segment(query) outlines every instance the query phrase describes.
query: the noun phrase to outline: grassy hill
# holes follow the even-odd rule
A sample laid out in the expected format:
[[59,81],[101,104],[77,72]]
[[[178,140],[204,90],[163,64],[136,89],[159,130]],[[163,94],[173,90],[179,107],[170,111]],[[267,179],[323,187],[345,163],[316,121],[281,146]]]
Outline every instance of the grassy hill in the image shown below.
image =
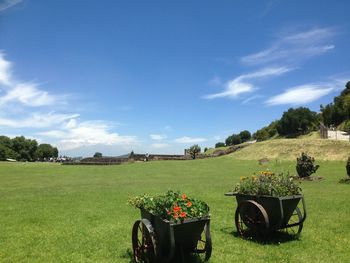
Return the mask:
[[346,160],[350,155],[350,143],[345,141],[325,140],[317,139],[316,135],[313,134],[295,139],[274,139],[253,144],[243,149],[233,153],[230,155],[236,159],[249,160],[258,160],[262,158],[289,160],[295,160],[298,155],[302,152],[305,152],[318,160]]

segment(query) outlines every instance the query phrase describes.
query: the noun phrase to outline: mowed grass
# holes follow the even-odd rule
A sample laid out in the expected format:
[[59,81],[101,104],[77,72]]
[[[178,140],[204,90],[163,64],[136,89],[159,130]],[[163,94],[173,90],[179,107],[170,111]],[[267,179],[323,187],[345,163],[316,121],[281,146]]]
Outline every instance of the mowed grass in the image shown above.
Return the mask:
[[[213,250],[211,262],[349,262],[350,254],[350,185],[337,183],[345,174],[345,162],[320,162],[321,166],[316,175],[325,177],[321,182],[302,182],[308,214],[300,240],[282,241],[265,244],[239,238],[235,235],[234,222],[234,211],[237,205],[232,197],[225,197],[224,193],[232,188],[239,178],[263,169],[256,161],[246,161],[236,160],[229,156],[222,157],[190,161],[164,161],[128,164],[117,166],[66,166],[54,164],[20,163],[0,163],[0,262],[130,262],[131,240],[131,229],[133,224],[140,216],[137,210],[127,205],[127,197],[144,193],[160,193],[170,189],[178,189],[188,194],[205,200],[211,208],[211,233],[213,241]],[[294,172],[294,162],[273,161],[269,167],[273,170]]]

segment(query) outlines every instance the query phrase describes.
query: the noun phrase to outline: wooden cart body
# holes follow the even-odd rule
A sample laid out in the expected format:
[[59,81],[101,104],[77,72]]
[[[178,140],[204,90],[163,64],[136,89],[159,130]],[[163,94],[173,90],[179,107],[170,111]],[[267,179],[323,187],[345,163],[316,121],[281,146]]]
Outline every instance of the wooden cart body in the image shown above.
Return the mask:
[[[234,193],[226,193],[225,196],[235,196],[238,205],[236,211],[235,218],[237,230],[240,231],[237,220],[242,219],[243,223],[251,229],[262,232],[271,232],[298,226],[298,234],[300,234],[304,222],[306,218],[306,209],[303,195],[295,195],[282,197],[264,196],[253,195]],[[244,218],[251,218],[250,223],[245,220],[244,222]],[[295,216],[297,218],[291,222],[291,218]],[[302,207],[301,209],[297,206],[301,202]],[[254,218],[259,218],[259,223],[256,219],[254,224]]]
[[[204,260],[208,260],[210,258],[212,249],[210,231],[210,216],[187,219],[181,222],[170,222],[141,209],[141,219],[134,223],[134,228],[140,220],[145,228],[146,227],[148,232],[152,237],[155,248],[154,250],[156,262],[170,262],[177,258],[182,258],[185,254],[194,253],[204,254]],[[204,242],[204,246],[202,249],[198,249],[198,242]],[[137,230],[133,230],[134,233]]]

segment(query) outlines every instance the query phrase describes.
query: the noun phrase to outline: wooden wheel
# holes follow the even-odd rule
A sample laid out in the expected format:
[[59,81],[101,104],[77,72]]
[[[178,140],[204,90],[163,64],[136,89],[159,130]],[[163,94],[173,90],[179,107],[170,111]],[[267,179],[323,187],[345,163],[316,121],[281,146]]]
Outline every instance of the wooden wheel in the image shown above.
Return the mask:
[[132,231],[133,258],[135,262],[144,262],[151,263],[156,261],[157,253],[156,241],[154,229],[148,219],[143,219],[141,220],[137,220],[134,224]]
[[288,234],[296,236],[299,236],[301,232],[303,227],[302,218],[302,214],[299,208],[297,206],[288,222],[288,227],[284,229]]
[[194,251],[194,253],[198,254],[199,257],[204,261],[208,261],[211,255],[212,251],[212,244],[210,230],[210,222],[208,221],[205,226],[203,230],[197,243],[197,245]]
[[261,205],[256,202],[251,200],[247,200],[240,203],[237,208],[235,214],[235,224],[238,232],[241,236],[245,236],[265,233],[269,228],[269,221],[268,216],[265,210]]

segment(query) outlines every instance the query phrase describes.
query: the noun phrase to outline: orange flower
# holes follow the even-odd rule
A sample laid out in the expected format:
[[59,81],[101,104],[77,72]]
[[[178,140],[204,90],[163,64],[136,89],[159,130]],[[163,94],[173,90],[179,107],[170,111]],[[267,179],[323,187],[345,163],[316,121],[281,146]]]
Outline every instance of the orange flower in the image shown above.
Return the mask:
[[182,194],[182,199],[185,200],[186,200],[187,196],[186,194]]
[[187,207],[191,207],[192,205],[192,204],[189,200],[187,203]]
[[174,214],[173,217],[175,219],[179,218],[178,217],[178,214]]
[[185,212],[181,212],[180,215],[181,218],[185,218],[186,217],[186,213]]
[[173,209],[174,212],[176,213],[180,211],[182,209],[178,206],[175,206]]

